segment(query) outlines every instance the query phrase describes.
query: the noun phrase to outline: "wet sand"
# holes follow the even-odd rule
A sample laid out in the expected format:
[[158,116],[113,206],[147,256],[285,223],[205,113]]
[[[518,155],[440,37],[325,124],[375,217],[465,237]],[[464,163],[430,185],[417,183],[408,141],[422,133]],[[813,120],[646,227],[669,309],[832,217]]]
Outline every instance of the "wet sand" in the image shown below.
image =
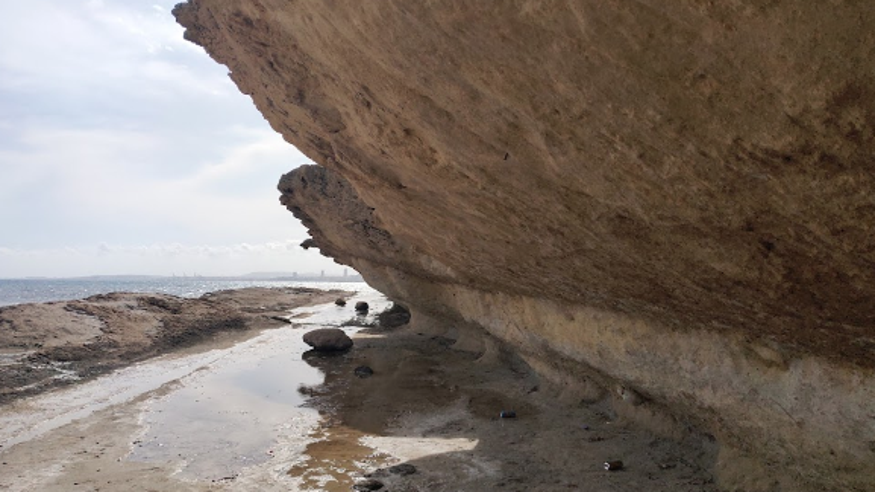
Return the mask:
[[[697,441],[679,442],[654,435],[619,418],[605,402],[586,403],[570,399],[537,377],[526,365],[485,335],[461,336],[452,327],[416,320],[400,328],[363,330],[355,334],[356,346],[345,355],[321,356],[308,353],[300,339],[305,330],[351,318],[352,310],[330,304],[296,309],[291,315],[297,326],[268,330],[245,340],[212,341],[123,369],[85,384],[18,401],[0,409],[0,489],[61,491],[78,490],[278,490],[346,491],[369,476],[391,491],[545,491],[568,490],[609,491],[713,491],[709,470],[715,453]],[[78,410],[83,413],[42,431],[37,424]],[[116,402],[113,376],[121,383],[137,386]],[[376,313],[388,304],[377,293],[364,295]],[[623,460],[622,471],[605,471],[604,461]],[[362,379],[353,372],[359,366],[371,367],[374,375]],[[411,464],[416,472],[405,475],[392,465]],[[498,418],[501,411],[515,411],[516,419]],[[31,419],[17,425],[25,431],[12,432],[16,419]],[[14,444],[9,434],[20,436]]]

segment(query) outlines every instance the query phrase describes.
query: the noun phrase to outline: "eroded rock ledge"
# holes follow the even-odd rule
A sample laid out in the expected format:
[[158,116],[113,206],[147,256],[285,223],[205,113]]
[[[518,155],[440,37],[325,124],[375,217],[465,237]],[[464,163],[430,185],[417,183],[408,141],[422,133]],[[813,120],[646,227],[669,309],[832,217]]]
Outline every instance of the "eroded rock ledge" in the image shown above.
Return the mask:
[[[866,2],[670,2],[537,1],[444,3],[385,1],[192,0],[174,10],[187,35],[221,63],[277,131],[323,167],[304,167],[282,178],[283,203],[305,222],[322,252],[358,269],[371,284],[428,315],[480,326],[513,345],[545,376],[574,385],[594,399],[610,394],[636,414],[667,409],[676,423],[692,424],[715,436],[723,447],[719,473],[726,488],[870,490],[875,482],[875,326],[875,175],[870,168],[875,150],[875,9]],[[756,463],[773,479],[753,480]]]

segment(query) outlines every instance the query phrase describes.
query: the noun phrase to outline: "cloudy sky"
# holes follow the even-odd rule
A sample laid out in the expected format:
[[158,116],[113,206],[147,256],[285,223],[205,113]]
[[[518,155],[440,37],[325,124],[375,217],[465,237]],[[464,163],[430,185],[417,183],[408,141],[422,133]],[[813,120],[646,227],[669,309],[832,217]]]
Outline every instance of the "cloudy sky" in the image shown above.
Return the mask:
[[183,40],[182,31],[169,12],[177,0],[32,0],[0,3],[0,278],[105,274],[169,274],[233,275],[256,271],[341,272],[343,267],[297,245],[307,237],[305,229],[278,202],[277,182],[281,174],[310,161],[269,128],[248,97],[240,94],[227,76],[227,69],[212,61],[202,49]]

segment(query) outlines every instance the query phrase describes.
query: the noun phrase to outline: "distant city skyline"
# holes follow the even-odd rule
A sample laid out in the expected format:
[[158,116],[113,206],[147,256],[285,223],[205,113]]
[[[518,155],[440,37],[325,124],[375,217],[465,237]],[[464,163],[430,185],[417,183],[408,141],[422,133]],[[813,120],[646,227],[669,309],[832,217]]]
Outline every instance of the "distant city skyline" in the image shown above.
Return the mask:
[[308,236],[304,227],[278,203],[276,184],[282,174],[311,161],[272,130],[253,105],[229,80],[226,68],[212,61],[201,48],[186,42],[170,11],[178,0],[36,0],[0,4],[0,223],[0,278],[36,276],[64,277],[103,274],[161,274],[186,271],[210,275],[236,275],[256,271],[342,271],[342,267],[313,250],[305,251],[297,246]]

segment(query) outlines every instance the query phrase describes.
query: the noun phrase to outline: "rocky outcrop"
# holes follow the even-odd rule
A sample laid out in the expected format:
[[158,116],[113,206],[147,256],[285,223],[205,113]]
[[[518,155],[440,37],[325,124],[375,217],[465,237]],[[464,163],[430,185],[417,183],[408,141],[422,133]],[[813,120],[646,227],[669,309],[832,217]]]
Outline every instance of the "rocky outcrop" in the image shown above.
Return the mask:
[[322,252],[358,269],[369,282],[423,314],[481,327],[514,346],[542,374],[589,398],[614,398],[620,411],[675,433],[692,424],[714,436],[722,446],[718,473],[725,488],[868,490],[875,484],[875,414],[875,268],[875,174],[870,171],[875,148],[875,8],[864,2],[671,2],[537,1],[445,3],[389,1],[192,0],[174,10],[188,37],[231,70],[231,78],[284,137],[321,165],[298,168],[281,180],[282,203],[304,222]]
[[57,387],[87,380],[124,366],[170,351],[204,342],[226,332],[253,331],[290,323],[286,316],[291,308],[328,301],[337,291],[326,292],[307,288],[273,288],[251,287],[208,293],[199,298],[182,298],[171,295],[121,292],[95,295],[85,299],[0,307],[0,353],[3,357],[0,367],[0,405]]

